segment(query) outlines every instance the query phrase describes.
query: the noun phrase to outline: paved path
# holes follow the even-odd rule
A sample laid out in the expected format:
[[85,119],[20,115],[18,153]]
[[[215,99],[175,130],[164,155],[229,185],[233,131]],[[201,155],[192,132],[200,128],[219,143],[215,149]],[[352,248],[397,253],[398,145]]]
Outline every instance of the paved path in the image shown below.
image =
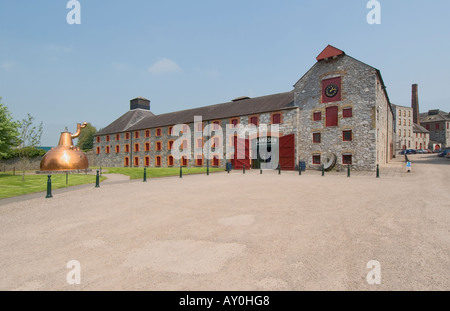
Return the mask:
[[[405,163],[393,162],[377,180],[373,174],[355,173],[349,179],[345,172],[329,173],[323,178],[318,171],[298,176],[298,172],[266,172],[261,176],[259,171],[224,173],[152,179],[145,183],[141,181],[111,180],[99,188],[87,187],[59,193],[52,200],[41,197],[0,205],[0,290],[321,290],[450,290],[450,195],[448,188],[450,177],[450,161],[431,155],[412,155],[413,171],[409,174],[401,171]],[[372,259],[381,263],[382,285],[367,285],[367,264]],[[70,270],[66,266],[71,259],[81,262],[81,285],[68,285],[65,278]]]

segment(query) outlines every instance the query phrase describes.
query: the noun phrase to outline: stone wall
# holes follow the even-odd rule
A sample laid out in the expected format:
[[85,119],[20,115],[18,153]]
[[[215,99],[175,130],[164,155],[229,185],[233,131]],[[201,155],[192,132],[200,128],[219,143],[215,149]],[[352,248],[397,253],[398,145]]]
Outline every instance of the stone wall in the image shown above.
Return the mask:
[[16,158],[5,160],[0,160],[0,171],[12,171],[15,169],[17,171],[25,169],[26,170],[34,170],[38,171],[40,168],[40,163],[42,159],[42,157],[34,157],[36,158],[26,159],[23,163],[20,158]]

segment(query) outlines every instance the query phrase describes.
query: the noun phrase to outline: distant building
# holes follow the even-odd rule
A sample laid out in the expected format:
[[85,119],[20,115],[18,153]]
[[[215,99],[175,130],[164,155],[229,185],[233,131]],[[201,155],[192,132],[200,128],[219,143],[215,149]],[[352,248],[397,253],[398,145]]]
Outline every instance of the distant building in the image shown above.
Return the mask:
[[430,110],[426,113],[420,114],[420,121],[423,126],[430,132],[430,148],[435,149],[435,150],[447,147],[450,147],[450,113],[445,112],[438,109],[434,110]]
[[[328,45],[316,59],[315,63],[294,86],[293,90],[283,93],[253,98],[240,97],[226,103],[158,115],[154,115],[150,110],[150,101],[144,98],[131,99],[129,111],[97,133],[94,138],[95,162],[97,166],[154,167],[191,166],[212,166],[225,168],[228,161],[236,168],[276,168],[279,164],[282,169],[293,170],[301,160],[309,168],[319,168],[333,158],[338,168],[349,165],[356,170],[375,170],[376,166],[388,163],[394,152],[394,115],[380,71],[348,55],[343,51]],[[183,141],[176,153],[183,153],[179,159],[174,158],[174,145],[179,133],[173,133],[175,125],[182,125],[182,133],[191,133],[193,140]],[[265,133],[253,130],[242,132],[239,126],[259,126],[268,125]],[[204,154],[203,148],[208,140],[213,147],[208,155]],[[212,134],[204,133],[207,125],[213,125]],[[226,125],[237,130],[232,136],[226,130]],[[225,146],[232,146],[234,152],[230,155],[226,152]],[[194,116],[202,116],[202,123],[194,122]]]

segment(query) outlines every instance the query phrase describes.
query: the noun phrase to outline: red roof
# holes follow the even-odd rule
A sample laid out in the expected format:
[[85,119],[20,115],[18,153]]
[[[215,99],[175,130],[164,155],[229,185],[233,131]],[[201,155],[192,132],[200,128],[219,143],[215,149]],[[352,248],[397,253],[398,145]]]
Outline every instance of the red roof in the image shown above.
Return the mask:
[[341,55],[345,55],[345,52],[330,45],[329,45],[316,57],[317,61],[320,61],[327,58],[330,58]]

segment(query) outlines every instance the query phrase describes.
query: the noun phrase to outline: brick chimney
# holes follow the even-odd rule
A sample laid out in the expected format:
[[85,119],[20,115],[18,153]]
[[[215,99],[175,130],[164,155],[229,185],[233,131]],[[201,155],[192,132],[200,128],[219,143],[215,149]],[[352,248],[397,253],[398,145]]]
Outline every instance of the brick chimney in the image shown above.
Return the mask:
[[413,118],[413,122],[416,124],[420,125],[420,114],[419,107],[418,90],[418,86],[417,84],[413,84],[412,87],[412,100]]

